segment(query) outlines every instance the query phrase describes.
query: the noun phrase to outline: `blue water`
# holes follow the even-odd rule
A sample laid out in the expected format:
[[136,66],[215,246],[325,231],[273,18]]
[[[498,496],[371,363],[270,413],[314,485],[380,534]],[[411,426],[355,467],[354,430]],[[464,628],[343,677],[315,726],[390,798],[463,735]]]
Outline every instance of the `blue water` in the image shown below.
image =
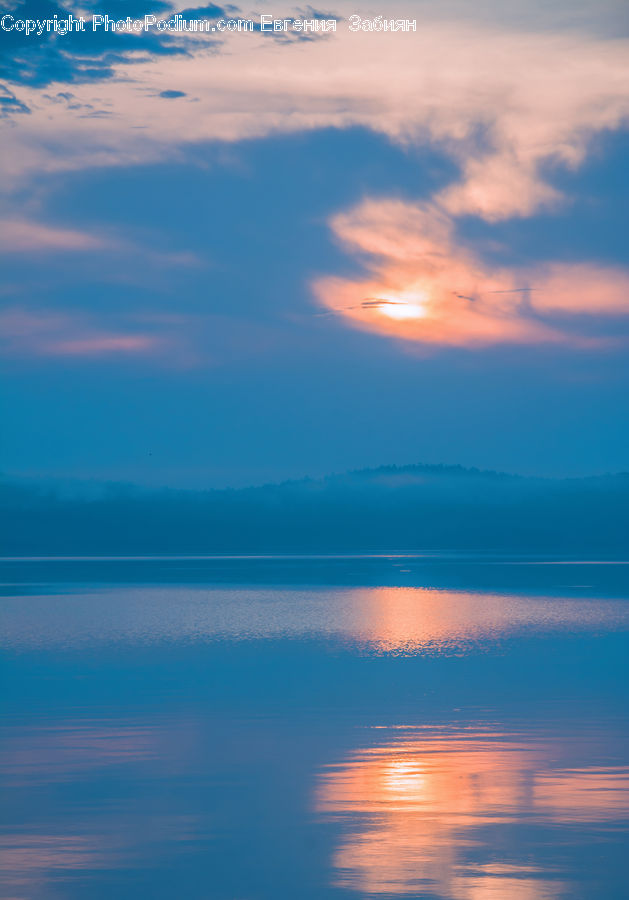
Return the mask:
[[468,900],[626,899],[629,816],[629,564],[452,556],[437,557],[7,560],[0,562],[1,725],[0,758],[0,896],[6,900],[168,898],[232,900],[384,897]]

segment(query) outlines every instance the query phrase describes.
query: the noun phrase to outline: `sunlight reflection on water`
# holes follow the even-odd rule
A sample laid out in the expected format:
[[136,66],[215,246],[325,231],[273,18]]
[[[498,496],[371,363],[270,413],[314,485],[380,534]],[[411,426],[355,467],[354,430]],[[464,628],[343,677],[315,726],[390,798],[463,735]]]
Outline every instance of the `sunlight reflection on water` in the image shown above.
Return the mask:
[[518,567],[449,562],[393,575],[414,584],[383,585],[399,561],[281,561],[248,563],[246,583],[238,561],[205,561],[201,570],[165,569],[163,561],[144,561],[135,581],[128,565],[96,561],[64,564],[30,561],[6,569],[0,601],[0,643],[4,673],[0,735],[0,871],[7,900],[172,900],[173,896],[196,900],[358,900],[370,896],[475,900],[624,900],[629,826],[629,733],[625,714],[629,633],[627,567]]
[[311,637],[339,639],[376,652],[420,653],[425,652],[465,652],[478,644],[518,634],[538,632],[629,629],[629,605],[622,600],[532,596],[408,587],[371,587],[312,590],[235,588],[231,589],[173,586],[165,587],[119,587],[107,590],[86,590],[59,596],[42,594],[4,598],[2,604],[0,645],[8,647],[78,646],[95,642],[136,642],[234,640]]
[[566,884],[555,871],[532,865],[520,848],[509,846],[508,830],[525,823],[552,827],[554,841],[564,841],[570,836],[560,830],[579,822],[603,826],[629,818],[629,766],[598,766],[587,743],[580,748],[541,737],[470,729],[433,734],[412,728],[380,745],[351,753],[343,763],[327,767],[320,775],[314,809],[323,816],[341,821],[345,828],[334,856],[335,884],[367,894],[415,895],[417,891],[462,900],[493,898],[542,900],[565,894]]

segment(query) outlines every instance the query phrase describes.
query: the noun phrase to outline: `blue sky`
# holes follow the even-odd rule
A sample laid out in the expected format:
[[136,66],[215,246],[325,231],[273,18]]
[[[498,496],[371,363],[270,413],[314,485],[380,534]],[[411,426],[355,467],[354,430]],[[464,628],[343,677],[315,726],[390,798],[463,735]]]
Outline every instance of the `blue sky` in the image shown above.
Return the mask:
[[626,470],[629,432],[627,421],[629,262],[626,244],[629,130],[629,51],[620,4],[572,4],[573,19],[516,4],[488,7],[462,21],[457,5],[406,4],[403,13],[419,20],[416,34],[348,34],[340,20],[337,34],[307,41],[240,34],[228,40],[121,38],[118,42],[53,36],[43,45],[13,42],[2,74],[5,102],[1,241],[2,471],[14,476],[106,479],[186,486],[238,485],[389,463],[434,462],[560,475]]

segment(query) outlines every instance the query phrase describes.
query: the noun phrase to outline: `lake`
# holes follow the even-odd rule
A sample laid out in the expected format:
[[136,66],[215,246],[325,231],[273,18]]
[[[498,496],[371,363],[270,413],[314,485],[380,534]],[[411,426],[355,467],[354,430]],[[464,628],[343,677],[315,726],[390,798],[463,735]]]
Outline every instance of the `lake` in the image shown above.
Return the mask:
[[310,557],[7,559],[0,562],[1,724],[0,895],[4,900],[170,898],[232,900],[388,897],[469,900],[554,900],[558,898],[626,898],[629,837],[629,566],[622,562],[417,554],[400,556]]

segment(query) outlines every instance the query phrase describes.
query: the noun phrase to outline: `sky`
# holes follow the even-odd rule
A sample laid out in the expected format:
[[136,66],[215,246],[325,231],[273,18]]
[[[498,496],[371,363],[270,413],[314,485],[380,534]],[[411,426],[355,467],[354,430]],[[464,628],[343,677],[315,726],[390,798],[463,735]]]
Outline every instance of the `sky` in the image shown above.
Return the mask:
[[[15,478],[103,480],[187,487],[239,486],[386,464],[452,463],[530,474],[567,476],[629,470],[629,263],[627,210],[629,206],[629,10],[622,0],[556,2],[409,2],[381,7],[340,2],[325,10],[260,3],[255,7],[177,8],[162,0],[61,6],[52,0],[2,5],[7,28],[19,20],[83,15],[89,20],[85,34],[34,34],[0,29],[0,430],[0,472]],[[89,19],[94,12],[133,17],[254,18],[250,33],[93,33]],[[335,33],[260,32],[260,15],[337,19]],[[367,20],[385,12],[386,18],[417,20],[415,32],[351,31],[351,14]]]

